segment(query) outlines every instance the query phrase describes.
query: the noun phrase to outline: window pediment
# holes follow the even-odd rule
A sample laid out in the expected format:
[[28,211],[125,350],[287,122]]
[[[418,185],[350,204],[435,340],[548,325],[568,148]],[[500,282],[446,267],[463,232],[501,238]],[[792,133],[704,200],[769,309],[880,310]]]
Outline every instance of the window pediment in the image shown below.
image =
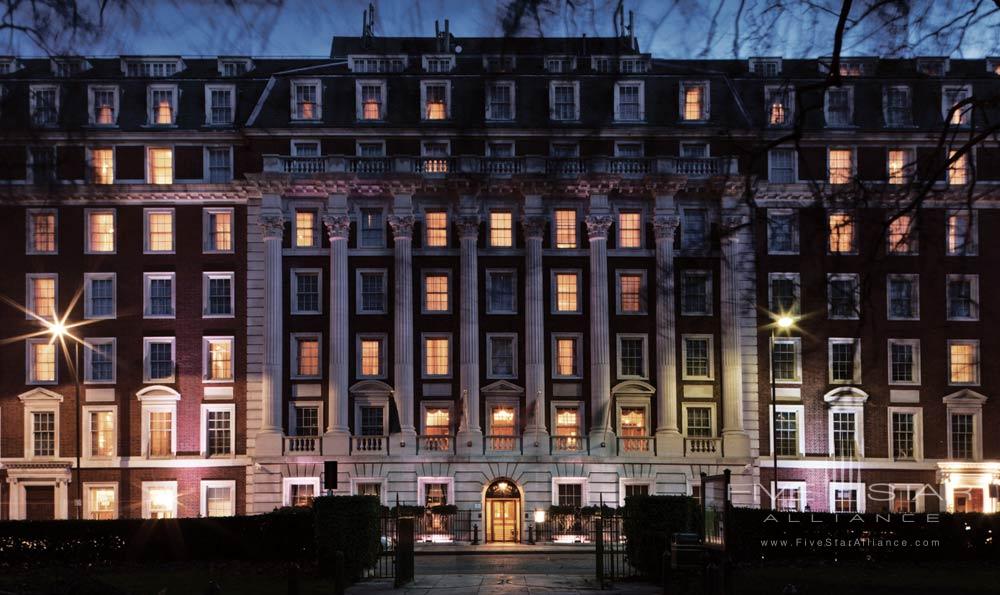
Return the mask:
[[355,383],[348,389],[351,394],[367,396],[390,396],[394,391],[392,387],[384,382],[373,380],[366,380]]
[[942,398],[942,402],[948,405],[968,405],[981,407],[988,399],[986,396],[972,390],[966,389],[962,389],[946,396]]
[[161,385],[154,385],[142,389],[135,394],[140,402],[151,402],[174,401],[180,400],[181,396],[179,392],[167,386]]
[[53,391],[42,388],[36,388],[18,395],[18,399],[22,402],[27,403],[38,403],[63,402],[63,396]]
[[855,387],[841,387],[830,391],[823,396],[823,401],[831,405],[864,405],[870,396],[864,391]]
[[521,387],[509,382],[503,380],[499,380],[483,387],[479,390],[484,394],[495,395],[497,396],[512,395],[519,395],[524,393],[524,389]]
[[622,382],[613,387],[611,391],[613,395],[650,395],[655,394],[656,390],[653,386],[645,382],[637,381],[628,381],[626,382]]

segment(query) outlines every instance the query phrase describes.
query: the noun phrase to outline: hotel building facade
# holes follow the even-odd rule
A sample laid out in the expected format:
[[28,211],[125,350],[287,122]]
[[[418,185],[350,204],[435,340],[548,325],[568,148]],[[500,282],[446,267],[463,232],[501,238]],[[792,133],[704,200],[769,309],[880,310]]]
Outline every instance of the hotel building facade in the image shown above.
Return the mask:
[[[986,431],[1000,416],[990,390],[1000,379],[981,361],[1000,346],[984,329],[1000,314],[987,299],[995,278],[991,181],[1000,179],[1000,152],[986,138],[965,156],[939,141],[945,127],[971,138],[997,115],[964,99],[993,95],[999,84],[992,60],[850,58],[841,63],[842,84],[825,88],[828,60],[664,60],[640,52],[630,37],[561,39],[457,38],[446,32],[430,38],[334,37],[330,59],[162,56],[10,58],[0,61],[4,250],[12,258],[0,283],[8,338],[0,350],[0,519],[254,514],[303,503],[324,491],[324,461],[338,461],[337,494],[377,494],[385,504],[454,505],[470,511],[488,540],[522,540],[532,512],[551,506],[619,505],[630,494],[698,494],[700,474],[732,470],[736,504],[819,510],[996,510],[1000,437]],[[773,315],[793,314],[796,326],[771,338]],[[877,499],[870,488],[886,484],[891,495]]]

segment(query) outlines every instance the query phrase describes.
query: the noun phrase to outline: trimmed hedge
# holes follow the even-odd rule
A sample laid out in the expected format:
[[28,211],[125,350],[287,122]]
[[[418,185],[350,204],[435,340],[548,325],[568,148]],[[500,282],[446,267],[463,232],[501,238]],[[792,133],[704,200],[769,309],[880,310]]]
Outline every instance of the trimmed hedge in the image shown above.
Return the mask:
[[739,508],[733,511],[731,527],[733,537],[730,552],[735,560],[745,562],[804,560],[878,559],[883,560],[1000,560],[1000,515],[975,513],[952,514],[948,513],[913,514],[906,517],[910,522],[905,522],[902,514],[802,513]]
[[624,507],[625,517],[623,529],[627,539],[627,555],[633,566],[644,576],[656,578],[661,576],[663,554],[669,547],[669,540],[674,533],[693,532],[700,532],[701,518],[700,503],[696,499],[685,496],[631,496],[626,498]]
[[313,515],[308,509],[292,512],[277,512],[265,515],[219,518],[192,518],[161,520],[125,519],[102,521],[77,520],[39,521],[9,521],[0,523],[0,562],[7,564],[62,563],[67,564],[104,564],[124,562],[135,563],[198,560],[300,561],[313,559],[315,548],[312,538]]
[[345,568],[348,579],[353,582],[359,580],[364,569],[372,567],[376,563],[381,550],[381,507],[378,498],[373,496],[322,496],[314,499],[316,553],[321,572],[329,575],[334,572],[335,551],[343,551]]

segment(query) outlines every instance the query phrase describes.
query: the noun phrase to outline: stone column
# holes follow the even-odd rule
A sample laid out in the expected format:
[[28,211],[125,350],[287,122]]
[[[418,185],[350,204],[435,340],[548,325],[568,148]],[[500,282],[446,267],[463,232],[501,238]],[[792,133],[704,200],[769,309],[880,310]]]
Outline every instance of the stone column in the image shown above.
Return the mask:
[[282,360],[284,335],[283,330],[283,305],[282,240],[285,220],[280,209],[280,197],[266,197],[259,220],[264,244],[264,335],[262,381],[262,425],[256,441],[256,455],[261,456],[281,456],[283,448],[282,409],[283,364]]
[[393,396],[398,412],[400,427],[400,435],[392,439],[391,452],[416,453],[416,431],[414,423],[414,368],[412,242],[414,221],[408,195],[397,196],[393,214],[387,219],[392,229],[394,242],[394,392]]
[[594,206],[596,197],[592,197],[591,215],[587,216],[585,221],[590,245],[590,332],[591,414],[590,447],[592,454],[613,454],[617,452],[616,436],[612,425],[611,398],[611,379],[607,256],[607,235],[613,220],[611,216],[600,212]]
[[724,216],[721,242],[722,254],[720,281],[722,358],[723,427],[722,431],[724,456],[729,457],[748,457],[750,453],[750,442],[743,423],[743,383],[739,309],[741,300],[739,284],[739,230],[747,225],[747,217],[738,216]]
[[542,216],[525,214],[522,220],[526,256],[525,289],[525,389],[526,395],[525,414],[526,424],[523,444],[525,453],[549,453],[549,437],[545,421],[545,370],[544,285],[542,252],[543,238],[546,226],[546,219]]
[[654,226],[656,250],[656,352],[657,412],[657,454],[661,456],[683,456],[683,439],[678,427],[677,372],[674,275],[673,251],[675,236],[681,220],[675,215],[657,215],[654,219]]
[[460,363],[460,389],[465,395],[464,401],[465,411],[460,413],[460,428],[457,440],[459,449],[472,453],[482,453],[483,434],[480,426],[479,349],[480,337],[479,328],[478,277],[477,248],[480,218],[477,214],[466,214],[459,217],[457,221],[461,248],[460,257]]
[[349,296],[348,242],[350,223],[346,210],[346,196],[331,196],[327,213],[323,220],[328,234],[330,246],[329,257],[329,276],[330,310],[328,336],[329,372],[328,377],[329,411],[326,432],[323,438],[323,455],[350,454],[349,405]]

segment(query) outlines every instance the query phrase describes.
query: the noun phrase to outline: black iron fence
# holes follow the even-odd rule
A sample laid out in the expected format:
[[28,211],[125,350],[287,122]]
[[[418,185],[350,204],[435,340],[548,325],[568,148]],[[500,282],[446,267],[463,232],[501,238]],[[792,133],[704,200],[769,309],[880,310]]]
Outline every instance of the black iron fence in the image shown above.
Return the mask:
[[473,523],[471,510],[457,510],[459,511],[445,513],[426,511],[422,514],[416,514],[414,518],[414,537],[417,542],[434,543],[469,542],[473,541]]
[[364,578],[394,578],[396,574],[396,556],[399,539],[398,524],[398,515],[395,511],[383,510],[380,520],[380,552],[373,567],[365,570]]

